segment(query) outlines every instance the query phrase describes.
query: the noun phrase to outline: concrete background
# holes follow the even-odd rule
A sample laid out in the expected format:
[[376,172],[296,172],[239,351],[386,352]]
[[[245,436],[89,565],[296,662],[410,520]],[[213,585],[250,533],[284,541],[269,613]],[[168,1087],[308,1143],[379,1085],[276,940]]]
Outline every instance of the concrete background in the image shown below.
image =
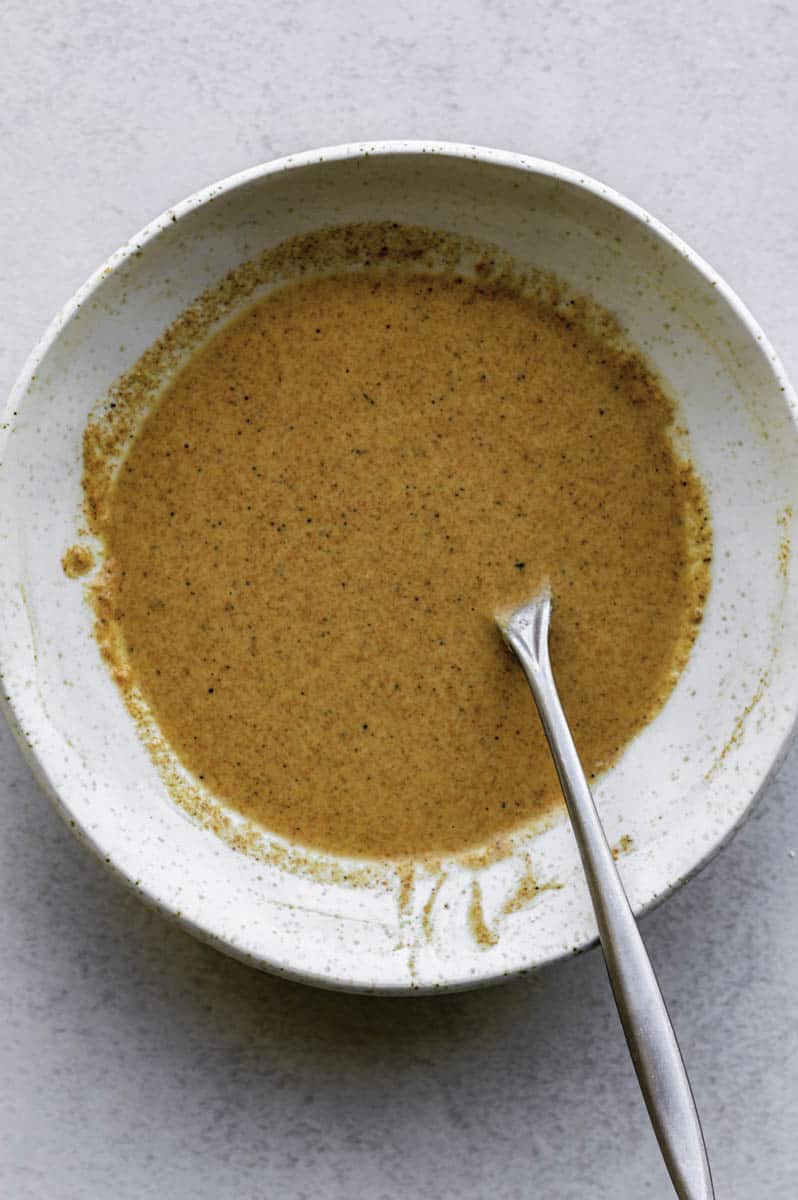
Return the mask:
[[[1,17],[0,386],[6,392],[47,321],[94,267],[147,219],[208,181],[285,152],[360,138],[429,137],[484,143],[560,160],[609,182],[660,216],[720,269],[748,302],[798,378],[796,197],[798,190],[797,8],[785,3],[604,0],[600,3],[431,2],[175,0],[161,5],[72,0],[6,0]],[[596,952],[502,989],[452,998],[399,1001],[339,997],[277,982],[224,959],[140,907],[73,843],[2,727],[0,737],[0,1196],[15,1200],[307,1197],[622,1200],[671,1196],[636,1086]],[[798,1194],[798,961],[798,836],[794,830],[798,754],[792,755],[745,830],[702,875],[645,921],[645,934],[678,1025],[710,1147],[720,1199],[793,1200]]]

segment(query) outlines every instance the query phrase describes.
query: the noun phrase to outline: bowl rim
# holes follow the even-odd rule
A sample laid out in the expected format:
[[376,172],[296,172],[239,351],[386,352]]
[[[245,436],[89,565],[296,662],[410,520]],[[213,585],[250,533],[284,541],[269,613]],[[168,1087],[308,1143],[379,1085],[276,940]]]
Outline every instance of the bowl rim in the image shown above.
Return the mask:
[[[359,158],[423,155],[465,160],[517,170],[571,185],[631,217],[682,258],[711,285],[759,348],[776,380],[793,423],[798,431],[798,397],[770,340],[739,296],[709,263],[660,220],[616,190],[585,173],[547,159],[472,144],[432,140],[387,140],[342,143],[283,156],[250,167],[207,185],[164,210],[113,252],[61,307],[27,357],[6,402],[0,422],[0,472],[15,410],[32,382],[42,361],[67,325],[103,282],[163,231],[205,205],[248,184],[284,172]],[[24,733],[23,716],[8,693],[9,656],[0,627],[0,708],[30,769],[75,836],[90,849],[103,865],[146,903],[205,942],[252,966],[251,954],[222,935],[176,911],[161,889],[142,879],[135,880],[113,861],[53,784],[46,765]],[[352,978],[317,975],[284,962],[259,960],[256,966],[285,978],[333,990],[367,991],[374,994],[418,995],[427,992],[439,993],[492,985],[586,951],[599,942],[596,935],[567,950],[550,955],[524,967],[476,977],[454,977],[431,987],[403,985],[372,986]],[[693,866],[646,903],[634,905],[638,918],[657,907],[677,889],[694,877],[727,845],[748,818],[798,735],[798,687],[789,725],[775,754],[736,819]]]

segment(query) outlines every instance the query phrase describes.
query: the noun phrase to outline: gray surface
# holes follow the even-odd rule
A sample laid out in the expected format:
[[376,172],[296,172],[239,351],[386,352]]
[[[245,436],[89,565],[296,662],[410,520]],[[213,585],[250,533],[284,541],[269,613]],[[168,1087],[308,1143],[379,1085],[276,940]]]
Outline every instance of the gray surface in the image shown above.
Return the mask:
[[[3,7],[0,220],[2,227],[0,385],[6,391],[46,322],[99,261],[156,212],[212,179],[280,153],[362,137],[423,136],[477,142],[553,157],[604,179],[651,209],[699,249],[741,292],[798,378],[796,192],[796,10],[788,4],[718,3],[477,4],[342,2],[114,4],[7,0]],[[501,990],[437,1000],[368,1000],[320,994],[257,975],[195,943],[123,893],[69,838],[2,727],[0,731],[0,1021],[0,1196],[15,1200],[288,1197],[545,1197],[551,1200],[669,1198],[596,952]],[[793,1200],[798,1193],[798,1005],[798,842],[794,817],[798,754],[794,754],[737,840],[698,879],[645,921],[644,931],[679,1029],[705,1125],[721,1200]]]

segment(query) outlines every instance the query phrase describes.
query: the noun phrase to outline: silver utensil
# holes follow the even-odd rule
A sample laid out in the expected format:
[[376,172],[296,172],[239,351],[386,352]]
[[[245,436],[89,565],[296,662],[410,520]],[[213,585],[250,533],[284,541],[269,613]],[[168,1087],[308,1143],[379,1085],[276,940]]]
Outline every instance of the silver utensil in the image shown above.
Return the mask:
[[591,896],[608,973],[633,1063],[659,1145],[679,1200],[714,1200],[714,1191],[702,1130],[684,1063],[662,994],[615,864],[559,698],[549,658],[548,639],[552,599],[547,588],[531,602],[511,612],[496,615],[504,639],[520,661],[532,691],[558,773]]

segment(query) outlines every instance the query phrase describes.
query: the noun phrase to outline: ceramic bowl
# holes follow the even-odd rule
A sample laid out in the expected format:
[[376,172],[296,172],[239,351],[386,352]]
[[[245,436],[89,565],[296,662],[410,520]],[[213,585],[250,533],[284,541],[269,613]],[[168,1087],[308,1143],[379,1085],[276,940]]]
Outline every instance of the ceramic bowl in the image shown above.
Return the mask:
[[147,901],[218,947],[261,968],[327,987],[392,992],[463,988],[492,982],[575,952],[594,941],[596,928],[568,822],[520,839],[516,854],[488,866],[451,859],[440,871],[397,872],[387,863],[367,882],[347,880],[352,864],[328,862],[317,876],[237,851],[173,804],[98,653],[82,587],[64,576],[59,560],[81,526],[81,437],[90,409],[192,299],[234,267],[294,235],[328,225],[359,220],[392,220],[443,229],[498,245],[521,263],[553,272],[615,313],[631,340],[650,357],[677,402],[691,456],[708,489],[715,539],[712,586],[702,627],[690,661],[665,707],[599,782],[595,794],[633,906],[640,914],[693,874],[737,828],[785,749],[798,704],[798,589],[790,551],[794,511],[798,510],[798,440],[795,397],[768,342],[746,309],[710,267],[657,221],[612,190],[569,169],[518,155],[459,145],[393,142],[311,152],[264,165],[209,187],[160,216],[114,255],[62,310],[27,363],[5,413],[0,458],[0,661],[4,710],[34,771],[80,839]]

